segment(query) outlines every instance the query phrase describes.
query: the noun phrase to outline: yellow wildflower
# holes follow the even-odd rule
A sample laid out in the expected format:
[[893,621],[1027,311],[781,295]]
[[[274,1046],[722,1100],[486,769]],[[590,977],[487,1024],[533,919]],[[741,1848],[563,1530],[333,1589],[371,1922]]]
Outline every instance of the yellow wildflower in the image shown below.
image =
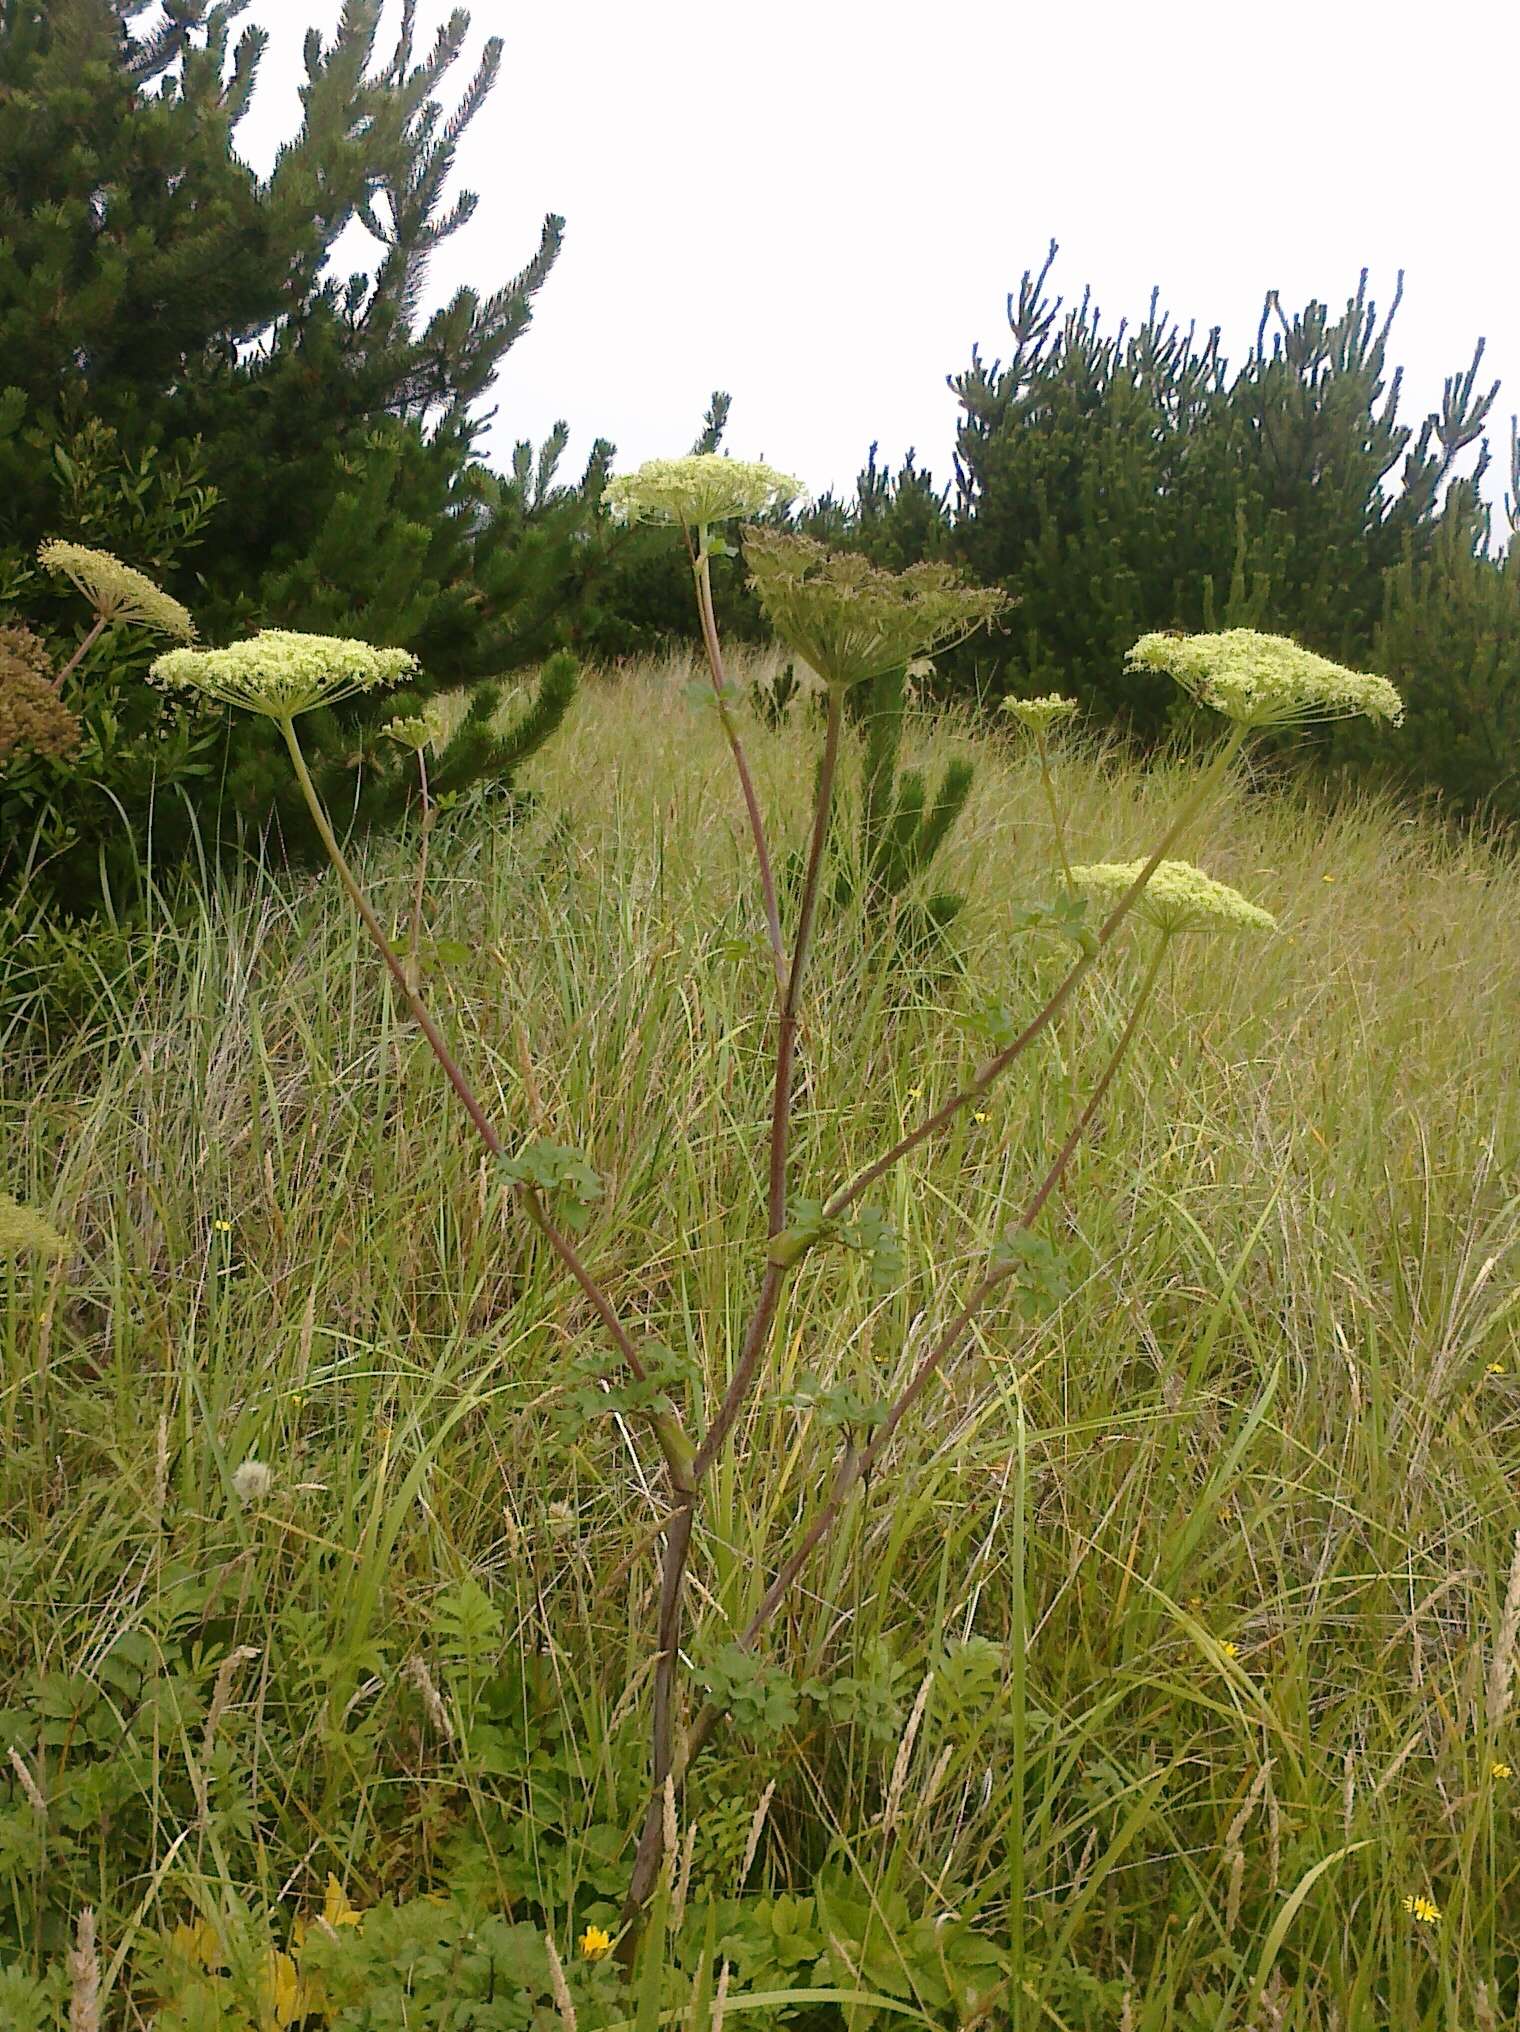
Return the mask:
[[1439,1907],[1428,1897],[1418,1894],[1404,1896],[1402,1908],[1420,1924],[1433,1926],[1440,1923],[1441,1915]]
[[64,1253],[68,1246],[67,1239],[44,1217],[6,1193],[0,1191],[0,1261],[15,1259],[28,1252],[55,1257]]
[[1497,1780],[1507,1780],[1513,1776],[1513,1771],[1511,1766],[1508,1762],[1500,1760],[1492,1763],[1490,1769],[1490,1776]]
[[579,1948],[585,1958],[592,1961],[599,1961],[606,1957],[611,1950],[613,1944],[611,1935],[600,1927],[589,1924],[579,1939]]
[[1220,1647],[1225,1657],[1232,1660],[1239,1657],[1239,1645],[1233,1641],[1227,1640],[1222,1642]]

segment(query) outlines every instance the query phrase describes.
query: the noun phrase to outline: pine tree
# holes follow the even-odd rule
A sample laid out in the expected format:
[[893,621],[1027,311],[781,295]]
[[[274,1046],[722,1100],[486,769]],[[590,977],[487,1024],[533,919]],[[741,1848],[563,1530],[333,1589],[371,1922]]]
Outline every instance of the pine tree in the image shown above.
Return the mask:
[[[1520,433],[1512,429],[1508,546],[1498,557],[1489,553],[1487,515],[1474,517],[1466,497],[1451,498],[1426,557],[1417,563],[1412,542],[1386,580],[1384,608],[1375,636],[1375,666],[1398,686],[1406,702],[1406,737],[1400,744],[1404,779],[1435,793],[1457,814],[1512,823],[1520,819]],[[1356,763],[1369,759],[1347,742],[1341,751]]]
[[[1007,309],[1013,348],[1007,364],[980,360],[951,382],[963,405],[950,552],[1019,599],[994,688],[1019,691],[1069,690],[1146,736],[1161,732],[1176,704],[1165,685],[1142,686],[1124,672],[1124,650],[1143,631],[1251,618],[1336,658],[1369,658],[1387,574],[1406,554],[1416,567],[1431,554],[1444,515],[1472,523],[1487,452],[1481,437],[1498,388],[1480,392],[1481,340],[1467,369],[1448,380],[1441,409],[1416,432],[1397,420],[1402,377],[1388,368],[1388,338],[1403,286],[1380,321],[1364,275],[1338,319],[1317,302],[1290,318],[1269,292],[1252,354],[1232,376],[1216,330],[1181,329],[1161,311],[1156,293],[1142,322],[1106,332],[1088,294],[1063,318],[1047,287],[1056,243],[1040,270],[1026,272]],[[1459,477],[1458,460],[1477,443],[1475,471]]]
[[[255,91],[266,31],[235,25],[248,0],[175,0],[158,28],[143,28],[147,0],[2,0],[0,17],[0,592],[48,624],[73,625],[50,589],[25,573],[42,537],[73,534],[66,472],[84,445],[114,444],[124,471],[191,472],[207,511],[189,542],[146,548],[129,512],[92,538],[167,582],[214,642],[265,624],[337,631],[411,647],[422,659],[424,690],[495,679],[556,647],[556,579],[594,513],[608,449],[599,445],[581,487],[522,490],[490,473],[477,456],[489,389],[560,249],[563,221],[551,214],[524,268],[489,294],[464,288],[428,316],[422,312],[430,258],[472,216],[474,196],[450,194],[460,142],[499,78],[503,45],[494,37],[452,109],[439,96],[466,43],[469,17],[457,11],[418,55],[414,0],[405,0],[395,46],[379,52],[380,0],[346,0],[334,36],[306,35],[301,127],[261,178],[235,154],[236,131]],[[265,823],[277,811],[291,845],[306,834],[277,757],[247,724],[227,731],[225,749],[188,788],[203,826]],[[75,841],[50,867],[58,893],[87,904],[101,843],[121,822],[98,784],[49,784]],[[379,701],[315,729],[319,766],[340,804],[354,805],[353,755],[384,768],[365,729],[386,713]],[[141,670],[103,646],[86,673],[89,710],[132,715]],[[377,248],[371,269],[342,279],[329,271],[336,240],[356,220]],[[160,760],[151,776],[161,855],[185,801],[169,794]],[[376,819],[403,809],[403,771],[387,793],[366,778],[358,802]],[[7,781],[6,828],[14,839],[37,814]],[[567,701],[562,665],[537,714],[551,721]]]

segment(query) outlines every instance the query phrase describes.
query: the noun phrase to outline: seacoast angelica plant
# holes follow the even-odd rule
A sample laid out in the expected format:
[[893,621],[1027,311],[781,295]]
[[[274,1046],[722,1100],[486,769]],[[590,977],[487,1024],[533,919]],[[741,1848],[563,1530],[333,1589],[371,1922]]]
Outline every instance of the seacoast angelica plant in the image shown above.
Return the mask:
[[1035,736],[1043,736],[1056,726],[1066,723],[1077,715],[1080,707],[1075,699],[1054,693],[1032,698],[1004,698],[1001,708],[1022,727]]
[[14,754],[30,754],[57,762],[66,761],[79,749],[83,730],[77,714],[61,698],[51,659],[41,639],[25,624],[0,625],[0,766]]

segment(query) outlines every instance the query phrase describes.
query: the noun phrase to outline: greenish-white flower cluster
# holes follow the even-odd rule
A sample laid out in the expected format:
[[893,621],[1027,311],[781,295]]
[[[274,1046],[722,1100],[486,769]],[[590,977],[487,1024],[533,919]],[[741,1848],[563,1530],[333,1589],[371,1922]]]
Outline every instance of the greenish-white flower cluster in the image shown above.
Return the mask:
[[714,453],[647,461],[632,474],[615,477],[608,484],[604,499],[613,518],[626,524],[642,521],[672,523],[691,530],[734,518],[749,519],[802,493],[801,482],[763,463],[738,460]]
[[[1165,860],[1158,864],[1133,907],[1134,914],[1169,936],[1181,933],[1212,930],[1271,932],[1276,929],[1276,918],[1228,886],[1211,878],[1189,862]],[[1142,859],[1126,863],[1104,863],[1073,867],[1070,876],[1075,887],[1108,910],[1128,893],[1147,865]]]
[[68,1246],[66,1238],[43,1216],[6,1193],[0,1191],[0,1262],[15,1259],[25,1254],[36,1254],[52,1257],[62,1254]]
[[1289,639],[1248,629],[1234,629],[1188,636],[1154,633],[1143,636],[1128,653],[1127,667],[1169,675],[1203,703],[1254,730],[1362,715],[1398,724],[1403,718],[1403,703],[1395,687],[1384,678],[1355,672],[1305,649]]
[[220,649],[171,651],[155,660],[150,675],[159,685],[284,721],[360,692],[393,686],[416,675],[417,659],[402,649],[380,648],[358,640],[269,629],[244,641]]
[[1041,734],[1076,715],[1079,703],[1074,699],[1053,693],[1033,698],[1004,698],[1002,708],[1032,733]]
[[39,562],[49,571],[69,578],[103,620],[154,629],[189,643],[197,632],[188,610],[146,577],[111,554],[60,539],[43,543],[38,552]]
[[873,565],[857,553],[832,552],[815,540],[791,531],[755,529],[746,537],[745,556],[756,597],[776,633],[830,686],[848,687],[906,666],[965,637],[998,614],[1007,602],[1002,591],[964,584],[950,566],[924,562],[897,573]]
[[442,740],[442,724],[431,703],[417,714],[396,716],[386,723],[381,732],[387,737],[401,746],[419,753],[430,747],[438,748]]

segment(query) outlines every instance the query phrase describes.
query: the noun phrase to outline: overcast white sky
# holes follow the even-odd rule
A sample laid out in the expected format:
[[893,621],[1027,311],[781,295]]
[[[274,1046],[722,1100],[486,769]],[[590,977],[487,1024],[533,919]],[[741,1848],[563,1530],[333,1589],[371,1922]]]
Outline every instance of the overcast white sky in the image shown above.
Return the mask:
[[[1491,498],[1507,484],[1509,415],[1520,403],[1520,265],[1512,219],[1520,7],[1512,0],[1248,7],[1239,0],[1082,0],[751,0],[476,0],[470,55],[491,32],[506,38],[504,77],[461,151],[461,179],[482,197],[476,219],[438,255],[432,293],[501,281],[527,258],[546,210],[567,216],[566,248],[498,382],[498,450],[567,418],[577,460],[598,433],[617,442],[620,466],[687,449],[715,386],[734,396],[727,449],[792,469],[814,490],[850,487],[873,437],[893,463],[909,447],[947,479],[957,411],[944,376],[967,365],[974,340],[990,358],[1006,351],[1005,297],[1054,236],[1062,244],[1053,279],[1069,299],[1089,281],[1106,314],[1142,314],[1153,282],[1181,320],[1221,324],[1232,360],[1250,346],[1268,285],[1291,311],[1314,294],[1340,308],[1365,264],[1380,305],[1407,271],[1391,352],[1407,368],[1402,417],[1417,420],[1486,336],[1485,379],[1500,378]],[[303,29],[334,24],[340,0],[255,0],[250,14],[275,35],[240,145],[260,167],[295,124]],[[420,0],[428,31],[447,13],[443,0]]]

